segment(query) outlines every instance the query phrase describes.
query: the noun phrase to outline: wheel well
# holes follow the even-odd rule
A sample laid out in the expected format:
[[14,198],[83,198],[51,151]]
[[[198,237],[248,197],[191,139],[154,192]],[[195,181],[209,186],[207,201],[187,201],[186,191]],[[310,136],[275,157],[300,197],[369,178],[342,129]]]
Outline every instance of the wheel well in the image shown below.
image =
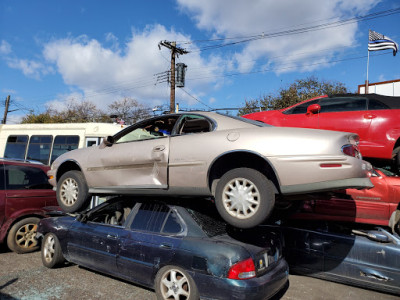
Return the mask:
[[209,171],[209,175],[208,180],[209,187],[213,195],[215,194],[216,183],[224,174],[230,170],[237,168],[244,167],[254,169],[265,175],[269,180],[271,180],[275,187],[275,193],[280,193],[280,187],[278,179],[273,169],[267,160],[258,155],[254,153],[246,152],[231,152],[233,153],[228,153],[220,157],[214,162]]
[[400,137],[396,142],[393,149],[393,158],[400,150]]
[[59,166],[58,171],[57,169],[56,181],[58,181],[61,176],[65,173],[69,171],[74,170],[81,171],[81,169],[76,162],[72,161],[67,161],[65,162]]

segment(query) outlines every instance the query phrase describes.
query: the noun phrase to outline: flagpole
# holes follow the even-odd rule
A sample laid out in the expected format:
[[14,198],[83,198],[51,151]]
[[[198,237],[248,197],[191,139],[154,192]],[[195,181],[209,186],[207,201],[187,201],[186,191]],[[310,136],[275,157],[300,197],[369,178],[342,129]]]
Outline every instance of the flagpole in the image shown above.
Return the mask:
[[368,50],[367,66],[367,75],[365,85],[365,94],[368,94],[369,92],[369,88],[368,84],[369,84],[368,78],[369,72],[369,57],[370,51]]

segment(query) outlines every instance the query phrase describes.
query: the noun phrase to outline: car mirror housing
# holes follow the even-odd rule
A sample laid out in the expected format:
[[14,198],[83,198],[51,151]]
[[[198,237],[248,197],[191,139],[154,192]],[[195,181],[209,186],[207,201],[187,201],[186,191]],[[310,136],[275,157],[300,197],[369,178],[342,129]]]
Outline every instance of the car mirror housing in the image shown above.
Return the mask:
[[321,108],[322,107],[318,104],[313,104],[307,107],[307,114],[316,114],[320,112]]
[[109,147],[113,145],[115,141],[113,137],[114,136],[106,136],[108,137],[104,137],[102,143],[102,147],[100,148]]

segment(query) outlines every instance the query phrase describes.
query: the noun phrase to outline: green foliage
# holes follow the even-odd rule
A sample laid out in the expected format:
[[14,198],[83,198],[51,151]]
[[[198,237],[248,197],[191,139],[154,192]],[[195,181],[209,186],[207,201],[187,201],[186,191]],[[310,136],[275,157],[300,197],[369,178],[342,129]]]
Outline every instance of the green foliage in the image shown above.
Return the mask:
[[272,110],[282,109],[311,98],[323,95],[338,94],[348,93],[347,89],[343,83],[329,81],[319,80],[315,77],[309,77],[305,79],[298,79],[287,88],[281,88],[276,95],[269,94],[271,95],[264,96],[259,99],[245,100],[245,104],[243,108],[239,110],[239,116],[253,112],[260,111],[260,106],[262,110],[274,109]]

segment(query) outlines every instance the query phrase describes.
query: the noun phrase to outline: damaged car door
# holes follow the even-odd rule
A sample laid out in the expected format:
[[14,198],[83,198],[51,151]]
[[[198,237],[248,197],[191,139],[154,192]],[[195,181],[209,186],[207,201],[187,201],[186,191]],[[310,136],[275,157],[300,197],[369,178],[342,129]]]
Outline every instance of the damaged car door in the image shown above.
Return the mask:
[[[170,143],[170,134],[178,117],[167,117],[164,116],[150,119],[130,127],[113,137],[108,137],[99,148],[95,156],[87,156],[87,180],[90,186],[111,192],[132,192],[144,189],[164,189],[168,188],[167,174],[168,174],[168,162]],[[95,178],[95,182],[91,182],[91,177]]]

